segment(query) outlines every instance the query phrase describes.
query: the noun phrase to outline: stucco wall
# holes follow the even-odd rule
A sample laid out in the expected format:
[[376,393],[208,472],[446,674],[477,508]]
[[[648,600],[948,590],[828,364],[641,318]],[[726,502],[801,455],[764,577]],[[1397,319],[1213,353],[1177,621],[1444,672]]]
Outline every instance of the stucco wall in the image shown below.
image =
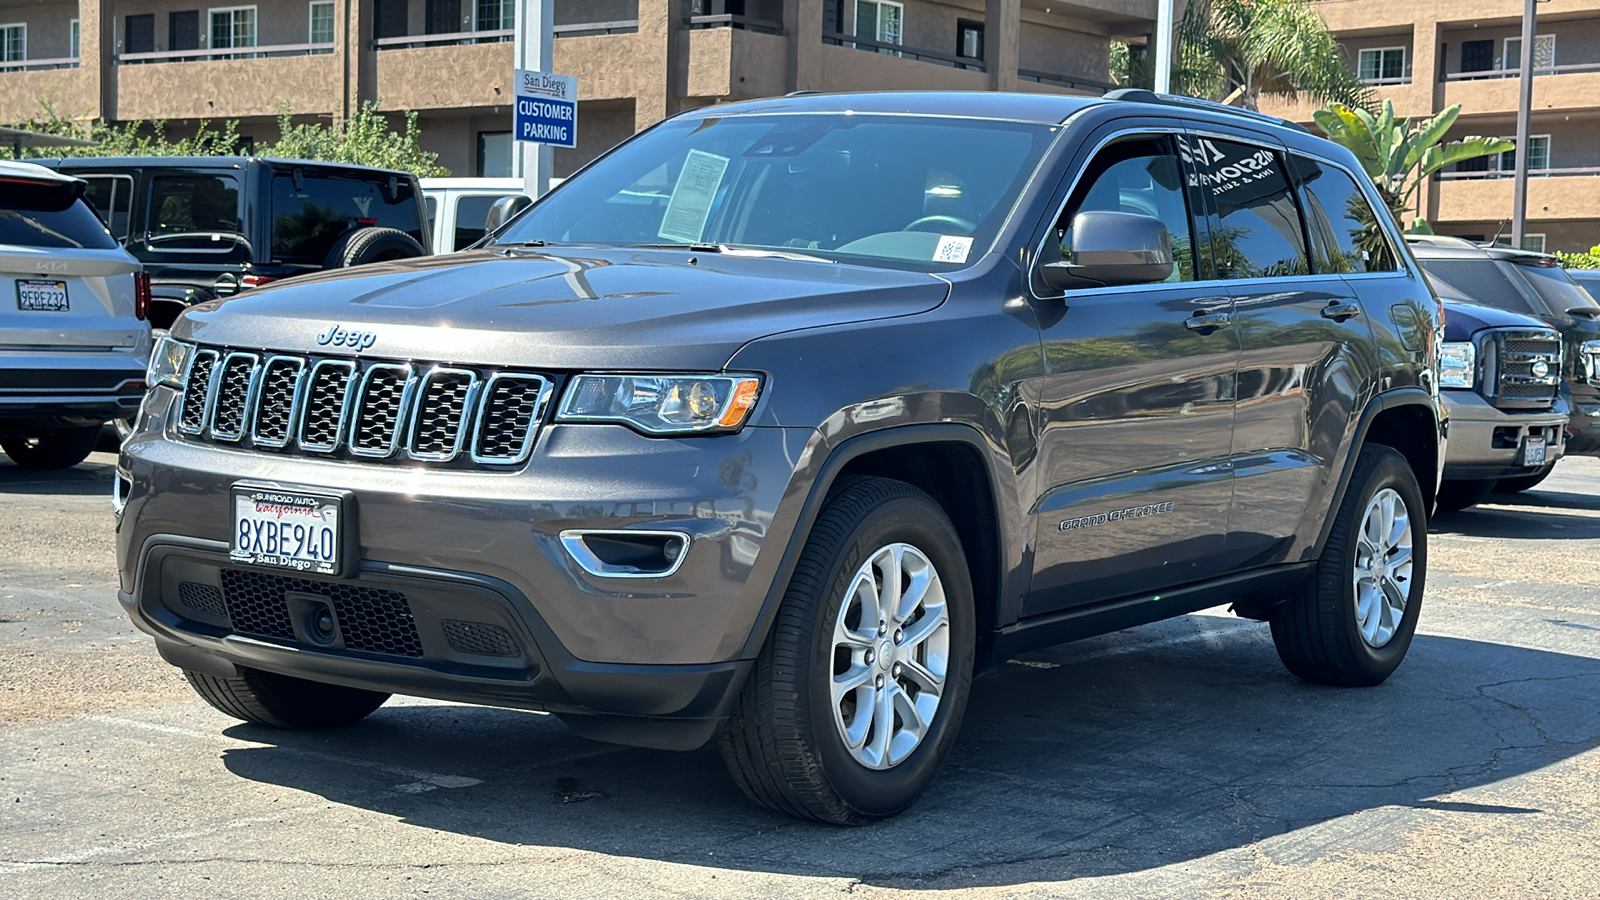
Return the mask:
[[[1537,75],[1533,80],[1533,109],[1536,115],[1540,111],[1593,109],[1600,100],[1600,72]],[[1480,115],[1499,112],[1514,112],[1518,104],[1519,79],[1512,78],[1446,82],[1443,92],[1443,104],[1462,103],[1464,115]]]
[[113,116],[118,119],[195,118],[226,118],[275,114],[282,111],[293,113],[325,113],[335,108],[341,87],[340,72],[334,55],[245,60],[180,62],[118,67],[118,98]]
[[32,72],[0,72],[0,122],[19,122],[42,114],[41,102],[47,102],[57,115],[67,118],[80,118],[93,114],[96,104],[86,72],[80,69],[60,69]]
[[[1545,234],[1545,251],[1583,252],[1600,243],[1600,219],[1577,222],[1557,222],[1536,220],[1530,216],[1525,228],[1526,234]],[[1486,240],[1498,233],[1509,237],[1509,227],[1501,221],[1489,222],[1443,223],[1437,226],[1438,233]]]
[[960,69],[841,46],[823,45],[820,49],[822,57],[820,90],[830,91],[918,89],[931,90],[985,90],[988,84],[988,76],[982,72]]
[[[1531,178],[1528,182],[1528,220],[1580,220],[1600,218],[1600,177],[1590,176]],[[1512,212],[1513,180],[1509,179],[1463,180],[1440,183],[1437,211],[1431,219],[1441,222],[1501,221],[1510,217]]]
[[[1019,49],[1019,68],[1035,70],[1105,82],[1109,80],[1109,40],[1104,36],[1064,27],[1055,27],[1023,21]],[[1081,23],[1087,28],[1091,23]]]
[[0,25],[26,24],[26,58],[31,60],[69,57],[70,35],[69,21],[78,17],[77,3],[54,2],[21,4],[13,2],[0,4]]
[[785,92],[787,43],[782,36],[725,28],[692,30],[684,34],[685,98],[747,99],[778,95]]

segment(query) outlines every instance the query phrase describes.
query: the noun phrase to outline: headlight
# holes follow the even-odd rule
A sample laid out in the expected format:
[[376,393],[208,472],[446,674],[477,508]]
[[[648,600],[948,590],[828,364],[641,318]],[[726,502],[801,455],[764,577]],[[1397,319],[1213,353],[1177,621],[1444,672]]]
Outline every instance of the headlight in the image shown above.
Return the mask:
[[1600,385],[1600,341],[1587,341],[1580,346],[1580,359],[1585,380],[1592,385]]
[[760,379],[751,375],[688,374],[680,375],[626,374],[589,374],[576,376],[567,388],[556,420],[567,422],[605,422],[625,424],[651,435],[662,435],[736,431],[743,425],[759,394]]
[[1474,386],[1475,364],[1475,348],[1471,342],[1447,342],[1442,345],[1440,357],[1440,370],[1439,385],[1444,388],[1459,388],[1470,389]]
[[147,387],[153,388],[159,385],[181,387],[187,372],[190,361],[195,349],[193,345],[176,340],[168,336],[163,336],[155,347],[148,365],[146,379]]

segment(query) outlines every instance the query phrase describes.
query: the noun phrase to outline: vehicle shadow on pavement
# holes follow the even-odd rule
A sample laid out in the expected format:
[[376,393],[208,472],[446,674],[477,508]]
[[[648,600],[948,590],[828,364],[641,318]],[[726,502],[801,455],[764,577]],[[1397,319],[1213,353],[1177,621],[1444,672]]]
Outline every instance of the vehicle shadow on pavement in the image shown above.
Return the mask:
[[1600,496],[1550,491],[1529,491],[1510,495],[1491,495],[1486,501],[1463,511],[1438,514],[1430,521],[1429,532],[1491,538],[1590,539],[1600,538],[1600,516],[1562,513],[1555,510],[1591,511],[1600,512]]
[[90,461],[68,469],[52,470],[25,469],[12,463],[0,454],[0,494],[24,494],[110,497],[115,473],[114,457],[92,456]]
[[[392,815],[420,827],[510,844],[560,847],[735,870],[852,878],[874,885],[913,888],[997,886],[1141,871],[1290,834],[1272,845],[1274,862],[1290,865],[1333,849],[1378,850],[1397,845],[1419,818],[1441,814],[1546,815],[1545,811],[1455,792],[1521,775],[1600,746],[1600,660],[1458,638],[1419,635],[1399,673],[1377,689],[1340,690],[1301,683],[1281,668],[1264,625],[1228,617],[1197,615],[1026,656],[976,685],[958,746],[924,800],[898,818],[857,830],[788,820],[747,803],[723,773],[714,747],[683,754],[608,747],[576,738],[551,717],[464,706],[391,706],[344,732],[294,734],[238,725],[228,735],[267,746],[228,750],[222,761],[237,776],[317,794],[333,802]],[[1293,836],[1306,826],[1384,807],[1379,820]]]

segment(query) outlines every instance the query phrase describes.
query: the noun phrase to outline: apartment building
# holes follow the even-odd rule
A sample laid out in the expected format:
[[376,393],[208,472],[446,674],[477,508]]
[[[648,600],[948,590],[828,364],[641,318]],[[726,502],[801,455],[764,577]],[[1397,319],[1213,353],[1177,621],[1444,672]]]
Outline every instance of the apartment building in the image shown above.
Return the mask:
[[[1461,103],[1463,112],[1449,136],[1514,137],[1518,107],[1522,2],[1518,0],[1415,0],[1404,4],[1383,0],[1320,0],[1317,8],[1346,51],[1349,64],[1404,116],[1428,116],[1452,104]],[[1577,251],[1600,244],[1600,0],[1540,0],[1535,33],[1526,240],[1530,249]],[[1513,188],[1513,153],[1454,166],[1427,185],[1414,213],[1424,215],[1438,232],[1485,240],[1510,234]],[[1262,111],[1309,123],[1312,104],[1264,103]]]
[[[510,161],[513,0],[210,0],[219,6],[199,6],[192,0],[0,0],[0,124],[37,116],[44,102],[63,117],[166,121],[176,135],[204,120],[239,119],[242,134],[260,143],[275,139],[284,112],[299,121],[335,119],[370,101],[386,113],[419,112],[423,144],[457,175],[506,175]],[[682,109],[801,90],[988,89],[1098,94],[1107,88],[1108,41],[1150,33],[1156,0],[576,0],[555,0],[554,70],[579,78],[579,147],[555,152],[556,175],[565,175],[639,129]]]

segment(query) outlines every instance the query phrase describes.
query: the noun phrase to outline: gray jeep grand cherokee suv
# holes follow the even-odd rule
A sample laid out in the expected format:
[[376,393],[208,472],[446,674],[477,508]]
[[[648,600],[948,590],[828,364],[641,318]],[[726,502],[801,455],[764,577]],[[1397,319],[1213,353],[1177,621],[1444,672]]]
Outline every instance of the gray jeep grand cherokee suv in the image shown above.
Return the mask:
[[1443,454],[1436,367],[1439,307],[1355,160],[1340,148],[1266,117],[1135,91],[1110,98],[954,93],[811,95],[719,106],[680,114],[616,148],[467,253],[315,275],[189,310],[154,357],[149,396],[120,460],[118,544],[123,605],[208,702],[243,720],[294,728],[354,723],[396,693],[552,711],[585,736],[687,750],[717,737],[736,781],[755,800],[795,815],[852,824],[902,811],[923,791],[956,738],[972,680],[1019,652],[1231,602],[1241,615],[1267,620],[1288,669],[1316,683],[1377,685],[1398,667],[1416,628],[1426,569],[1426,524]]

